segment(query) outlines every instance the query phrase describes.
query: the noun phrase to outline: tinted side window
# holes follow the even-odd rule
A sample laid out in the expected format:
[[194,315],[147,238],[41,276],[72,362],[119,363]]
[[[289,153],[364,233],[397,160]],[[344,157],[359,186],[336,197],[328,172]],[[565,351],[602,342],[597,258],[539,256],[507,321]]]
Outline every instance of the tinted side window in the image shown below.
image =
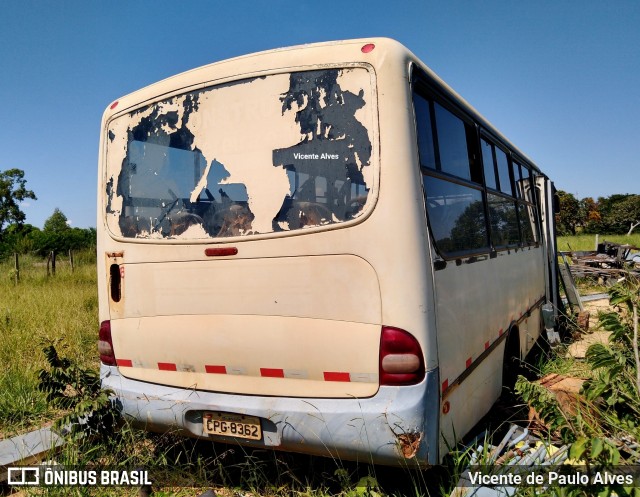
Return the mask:
[[497,248],[510,246],[520,244],[520,239],[518,219],[516,212],[516,203],[512,200],[499,195],[488,193],[488,201],[491,230],[491,238],[493,246]]
[[443,179],[426,175],[422,177],[427,204],[427,211],[434,240],[440,252],[447,255],[463,252],[480,251],[488,247],[488,240],[483,199],[481,190],[451,182]]
[[509,170],[509,165],[508,161],[507,156],[504,151],[495,146],[495,151],[498,173],[500,190],[504,193],[509,195],[513,195],[513,191],[511,185]]
[[418,140],[418,148],[423,174],[423,184],[428,217],[432,235],[438,251],[445,256],[451,256],[489,251],[489,242],[477,135],[475,126],[467,123],[439,104],[419,93],[414,93],[414,101]]
[[493,147],[490,143],[483,139],[481,139],[481,147],[484,171],[486,186],[493,189],[497,189],[497,184],[496,179],[494,162],[493,153]]
[[522,236],[522,240],[525,245],[533,244],[537,242],[537,227],[535,206],[523,203],[518,203],[520,227]]
[[442,171],[467,180],[471,180],[470,167],[466,132],[464,122],[453,114],[436,103],[435,109],[438,145],[440,160],[440,165]]
[[433,169],[436,169],[435,149],[433,139],[433,132],[430,113],[430,105],[428,101],[420,95],[414,94],[414,101],[417,125],[419,154],[421,166]]
[[515,195],[518,199],[522,198],[522,171],[521,166],[517,161],[512,161],[512,167],[514,183],[515,191],[514,190]]
[[426,90],[424,94],[414,93],[418,140],[418,147],[422,169],[427,213],[432,236],[438,250],[443,256],[450,257],[487,252],[491,249],[499,249],[536,244],[539,239],[539,223],[530,167],[518,159],[486,134],[480,135],[475,127],[429,97]]
[[514,172],[516,171],[516,167],[518,167],[519,175],[515,183],[517,198],[525,200],[529,202],[533,202],[532,195],[530,172],[526,166],[514,162]]
[[[526,245],[536,244],[539,240],[538,223],[538,215],[536,206],[535,191],[532,181],[531,170],[525,165],[519,164],[520,179],[516,185],[516,189],[518,194],[518,210],[522,241]],[[518,163],[514,162],[514,165]]]

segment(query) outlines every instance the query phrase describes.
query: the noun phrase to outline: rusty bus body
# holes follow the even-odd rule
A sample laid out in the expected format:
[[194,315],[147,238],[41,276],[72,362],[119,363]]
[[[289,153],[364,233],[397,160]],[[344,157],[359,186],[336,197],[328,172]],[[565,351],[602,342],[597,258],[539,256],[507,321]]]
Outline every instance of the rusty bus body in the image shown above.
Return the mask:
[[555,301],[553,274],[553,216],[547,208],[551,183],[539,169],[409,51],[394,40],[376,39],[315,44],[240,57],[179,74],[111,103],[103,115],[98,195],[98,253],[101,374],[104,387],[114,390],[125,417],[151,430],[175,430],[188,436],[384,464],[425,466],[440,462],[451,444],[481,419],[501,393],[504,356],[524,357],[542,331],[541,304]]

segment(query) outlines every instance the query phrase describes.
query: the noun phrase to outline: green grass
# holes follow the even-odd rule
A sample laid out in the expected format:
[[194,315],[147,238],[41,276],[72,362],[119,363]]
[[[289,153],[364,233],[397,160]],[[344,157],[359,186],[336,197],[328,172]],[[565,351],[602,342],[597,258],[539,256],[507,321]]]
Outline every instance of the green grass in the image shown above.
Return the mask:
[[82,253],[73,273],[67,261],[58,261],[56,275],[47,277],[46,261],[26,255],[20,258],[20,281],[16,286],[13,260],[0,262],[0,362],[3,366],[0,370],[0,435],[6,436],[38,426],[55,416],[55,412],[48,408],[43,394],[37,390],[38,371],[47,364],[42,350],[47,344],[55,344],[62,354],[85,366],[99,367],[96,350],[97,330],[97,289],[95,265],[95,255]]
[[[596,236],[589,234],[579,234],[581,235],[569,236],[562,236],[558,237],[558,250],[563,251],[592,251],[596,249]],[[628,244],[633,246],[640,247],[640,231],[629,236],[623,235],[599,235],[599,243],[606,241],[622,244]]]

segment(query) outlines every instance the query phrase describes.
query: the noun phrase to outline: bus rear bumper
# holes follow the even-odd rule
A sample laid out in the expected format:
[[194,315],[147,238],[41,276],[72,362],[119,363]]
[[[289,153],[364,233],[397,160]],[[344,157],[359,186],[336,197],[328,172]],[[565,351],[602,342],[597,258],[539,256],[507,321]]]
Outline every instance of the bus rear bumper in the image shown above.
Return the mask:
[[[205,438],[216,441],[289,451],[376,464],[399,466],[424,467],[438,463],[438,422],[439,410],[438,369],[428,371],[424,380],[419,385],[398,387],[382,386],[374,397],[360,399],[356,398],[336,399],[268,397],[209,392],[163,386],[126,378],[118,372],[118,368],[101,365],[102,386],[115,392],[114,400],[126,420],[141,428],[161,432],[173,431],[189,437]],[[258,441],[227,437],[208,436],[203,429],[203,414],[208,411],[219,411],[260,417],[263,437]]]

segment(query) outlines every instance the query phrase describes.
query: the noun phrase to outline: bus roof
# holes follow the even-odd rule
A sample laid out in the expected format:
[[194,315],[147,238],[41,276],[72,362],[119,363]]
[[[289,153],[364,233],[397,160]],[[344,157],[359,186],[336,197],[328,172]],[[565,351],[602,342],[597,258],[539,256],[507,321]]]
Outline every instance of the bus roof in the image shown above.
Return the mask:
[[400,42],[389,38],[374,37],[348,40],[341,40],[298,45],[267,50],[243,55],[215,62],[174,75],[122,97],[109,105],[105,111],[104,121],[134,106],[180,91],[197,88],[245,77],[249,74],[256,75],[270,71],[311,65],[316,61],[321,64],[326,63],[368,63],[374,67],[378,66],[388,57],[395,57],[409,64],[415,63],[427,77],[431,85],[450,101],[516,154],[519,159],[535,169],[538,173],[543,174],[533,161],[500,132],[496,127],[422,61]]

